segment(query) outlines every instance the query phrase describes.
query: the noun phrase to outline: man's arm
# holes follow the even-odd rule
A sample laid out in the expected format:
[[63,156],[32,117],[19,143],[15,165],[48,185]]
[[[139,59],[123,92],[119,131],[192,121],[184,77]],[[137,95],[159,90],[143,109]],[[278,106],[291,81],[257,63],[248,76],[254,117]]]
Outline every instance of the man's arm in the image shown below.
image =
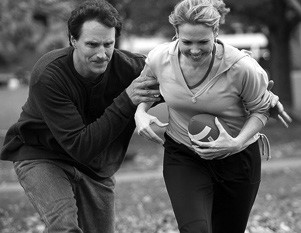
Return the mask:
[[280,101],[278,96],[271,92],[272,86],[273,88],[274,83],[271,79],[268,84],[268,88],[267,89],[272,93],[272,97],[270,107],[271,105],[269,112],[271,117],[275,119],[280,121],[287,129],[292,121],[292,118],[288,115]]
[[41,116],[57,141],[64,151],[76,160],[82,163],[88,163],[101,154],[107,147],[111,143],[120,135],[127,126],[129,121],[133,119],[137,104],[144,102],[158,100],[152,95],[159,94],[157,90],[150,91],[145,88],[156,80],[151,79],[151,82],[137,78],[129,86],[126,90],[130,90],[130,97],[125,90],[119,96],[115,98],[112,104],[106,108],[104,113],[95,121],[88,125],[84,124],[82,117],[74,103],[61,87],[57,84],[52,82],[40,83],[33,85],[31,94],[33,100],[34,106]]

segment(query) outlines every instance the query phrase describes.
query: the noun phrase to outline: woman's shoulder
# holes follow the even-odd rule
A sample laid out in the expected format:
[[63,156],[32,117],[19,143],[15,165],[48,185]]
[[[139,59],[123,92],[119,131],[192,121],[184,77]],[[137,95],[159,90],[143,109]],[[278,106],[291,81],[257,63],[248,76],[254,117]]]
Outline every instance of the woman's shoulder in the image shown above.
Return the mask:
[[252,55],[249,51],[245,50],[239,50],[239,49],[228,44],[223,44],[224,52],[223,56],[227,63],[233,67],[231,68],[235,68],[235,69],[239,68],[243,70],[251,70],[255,68],[258,68],[259,64],[257,62],[252,56]]
[[170,51],[174,45],[174,42],[167,42],[160,44],[155,47],[148,53],[147,57],[161,57],[163,55],[167,55],[171,52]]

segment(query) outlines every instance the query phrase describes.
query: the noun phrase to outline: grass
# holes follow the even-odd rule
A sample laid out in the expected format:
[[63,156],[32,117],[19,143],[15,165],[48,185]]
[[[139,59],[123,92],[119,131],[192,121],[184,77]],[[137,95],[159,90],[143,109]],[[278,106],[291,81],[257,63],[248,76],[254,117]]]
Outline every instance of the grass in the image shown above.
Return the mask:
[[[261,187],[249,220],[247,233],[301,233],[301,187],[300,183],[301,177],[301,171],[298,169],[287,169],[280,171],[267,173],[263,172]],[[149,233],[178,232],[176,223],[167,194],[165,190],[164,183],[160,177],[154,179],[142,180],[135,182],[127,182],[117,183],[116,190],[116,233],[140,232]],[[0,195],[0,232],[5,233],[35,233],[42,232],[44,226],[23,192],[7,192]]]
[[17,121],[21,112],[21,108],[25,102],[27,98],[28,92],[28,87],[24,86],[22,86],[22,87],[18,89],[12,90],[1,88],[0,91],[0,130],[4,130],[9,128],[9,126],[10,126]]

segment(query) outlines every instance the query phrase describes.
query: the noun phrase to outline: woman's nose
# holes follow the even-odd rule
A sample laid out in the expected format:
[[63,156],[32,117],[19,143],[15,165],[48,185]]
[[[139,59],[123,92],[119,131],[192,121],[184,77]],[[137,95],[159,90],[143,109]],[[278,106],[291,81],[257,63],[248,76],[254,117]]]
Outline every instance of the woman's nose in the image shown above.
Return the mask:
[[198,47],[200,46],[192,46],[190,50],[192,54],[193,53],[198,53],[202,50]]

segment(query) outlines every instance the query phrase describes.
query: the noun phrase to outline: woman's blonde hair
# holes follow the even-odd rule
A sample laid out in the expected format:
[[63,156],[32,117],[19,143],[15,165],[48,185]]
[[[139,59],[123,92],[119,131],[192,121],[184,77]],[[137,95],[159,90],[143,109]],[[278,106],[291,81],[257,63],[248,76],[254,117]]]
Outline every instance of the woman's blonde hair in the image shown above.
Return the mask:
[[179,25],[186,23],[193,24],[204,24],[207,26],[212,27],[214,33],[218,33],[219,28],[220,24],[224,23],[225,19],[225,15],[231,10],[226,7],[225,3],[221,0],[183,0],[176,5],[173,12],[169,15],[169,22],[174,26],[177,31]]

